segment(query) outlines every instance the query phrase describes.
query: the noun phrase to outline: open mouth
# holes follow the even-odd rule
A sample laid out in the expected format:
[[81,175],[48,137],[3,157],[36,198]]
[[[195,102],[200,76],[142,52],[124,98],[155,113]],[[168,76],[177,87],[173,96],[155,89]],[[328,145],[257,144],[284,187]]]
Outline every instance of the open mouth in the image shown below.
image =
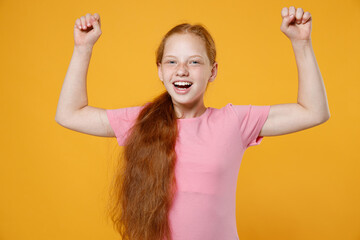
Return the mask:
[[178,89],[181,90],[190,88],[192,85],[192,83],[188,82],[176,82],[172,84]]

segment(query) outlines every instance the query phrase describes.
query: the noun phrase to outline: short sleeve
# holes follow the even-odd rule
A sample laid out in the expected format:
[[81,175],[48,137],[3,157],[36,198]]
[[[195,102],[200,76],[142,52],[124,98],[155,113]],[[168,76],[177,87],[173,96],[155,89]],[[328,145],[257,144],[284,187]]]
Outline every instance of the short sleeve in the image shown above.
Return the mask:
[[264,136],[259,136],[261,130],[267,119],[270,109],[271,105],[231,105],[236,114],[238,115],[240,123],[240,129],[243,141],[246,148],[260,144]]
[[120,146],[124,146],[124,143],[129,134],[129,132],[130,128],[134,125],[139,113],[142,110],[143,106],[137,106],[133,107],[114,109],[106,109],[107,116],[110,124],[114,132],[118,142]]

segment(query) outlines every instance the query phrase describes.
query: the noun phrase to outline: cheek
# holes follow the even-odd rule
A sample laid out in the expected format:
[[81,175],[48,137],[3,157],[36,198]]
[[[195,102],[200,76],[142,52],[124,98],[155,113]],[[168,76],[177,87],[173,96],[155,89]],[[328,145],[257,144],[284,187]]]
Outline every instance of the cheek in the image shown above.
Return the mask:
[[192,74],[198,78],[202,79],[206,79],[207,81],[208,76],[209,76],[207,71],[203,70],[199,70],[199,71],[194,72],[194,74]]
[[208,71],[205,67],[206,66],[197,66],[199,67],[195,67],[192,69],[194,73],[200,74],[202,75],[206,75]]
[[163,71],[163,76],[166,78],[172,76],[174,73],[175,72],[169,69]]

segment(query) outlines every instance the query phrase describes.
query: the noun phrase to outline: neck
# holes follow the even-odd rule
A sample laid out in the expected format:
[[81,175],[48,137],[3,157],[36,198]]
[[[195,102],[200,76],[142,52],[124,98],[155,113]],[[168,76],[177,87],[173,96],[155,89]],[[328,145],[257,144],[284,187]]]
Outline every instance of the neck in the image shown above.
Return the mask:
[[207,108],[205,106],[203,102],[198,102],[197,104],[187,105],[177,103],[173,103],[174,105],[174,107],[177,117],[182,119],[191,118],[195,118],[200,116],[205,112]]

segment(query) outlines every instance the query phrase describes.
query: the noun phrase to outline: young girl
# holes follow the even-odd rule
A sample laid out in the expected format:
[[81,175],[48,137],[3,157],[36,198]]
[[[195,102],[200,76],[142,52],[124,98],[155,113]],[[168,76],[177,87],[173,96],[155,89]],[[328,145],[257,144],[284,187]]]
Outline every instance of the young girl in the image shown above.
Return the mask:
[[234,105],[230,103],[220,109],[204,106],[203,97],[209,83],[215,80],[217,68],[215,43],[209,33],[201,24],[193,25],[186,23],[175,26],[164,36],[156,52],[156,61],[159,77],[166,89],[164,93],[145,105],[110,110],[87,106],[86,83],[86,74],[93,46],[101,34],[99,14],[83,16],[76,20],[74,32],[75,44],[72,59],[64,81],[56,113],[56,121],[64,127],[84,133],[107,137],[116,137],[119,145],[124,147],[122,159],[123,169],[119,168],[114,180],[114,205],[111,211],[111,218],[122,239],[137,240],[238,240],[235,211],[236,186],[239,169],[243,154],[248,147],[260,144],[264,136],[276,136],[298,131],[318,125],[328,120],[330,115],[323,81],[311,46],[311,15],[300,8],[282,8],[282,21],[281,30],[291,41],[295,54],[299,76],[299,91],[297,103],[258,106],[254,105]]

